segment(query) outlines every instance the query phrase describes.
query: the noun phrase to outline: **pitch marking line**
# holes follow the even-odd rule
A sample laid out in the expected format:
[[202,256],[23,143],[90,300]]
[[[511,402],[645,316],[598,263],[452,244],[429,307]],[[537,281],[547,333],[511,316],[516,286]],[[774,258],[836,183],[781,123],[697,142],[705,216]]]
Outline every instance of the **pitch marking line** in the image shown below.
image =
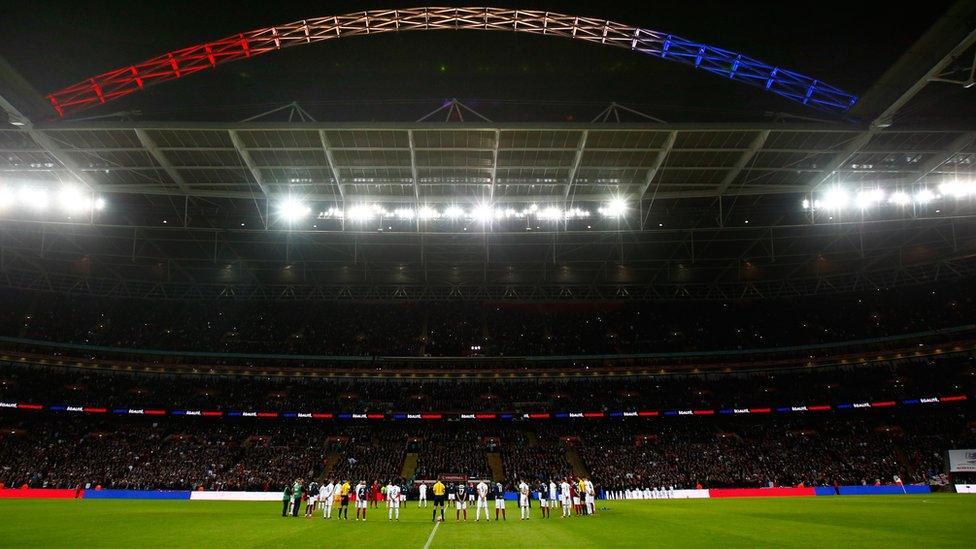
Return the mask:
[[439,526],[440,522],[435,522],[435,525],[426,541],[425,545],[424,545],[423,549],[429,549]]

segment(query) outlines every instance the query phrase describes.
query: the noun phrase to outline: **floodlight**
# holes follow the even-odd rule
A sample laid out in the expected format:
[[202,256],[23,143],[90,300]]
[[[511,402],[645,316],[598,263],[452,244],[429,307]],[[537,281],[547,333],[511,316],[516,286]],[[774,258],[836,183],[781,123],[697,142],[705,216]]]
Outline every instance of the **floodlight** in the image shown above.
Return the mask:
[[828,210],[841,210],[848,206],[850,200],[850,196],[847,190],[841,187],[835,187],[828,190],[824,195],[822,200],[815,203],[816,206]]
[[450,219],[455,220],[460,218],[464,216],[464,210],[457,206],[452,205],[448,207],[444,210],[444,216]]
[[924,205],[928,203],[937,198],[936,194],[929,189],[923,188],[916,193],[914,199],[919,204]]
[[441,216],[436,210],[428,206],[422,206],[418,211],[418,217],[422,220],[436,219]]
[[282,200],[278,205],[278,213],[285,222],[293,222],[301,220],[310,214],[311,208],[298,198],[289,197]]
[[884,200],[885,194],[883,190],[879,188],[871,189],[859,191],[856,196],[855,201],[856,206],[860,209],[863,210],[867,209],[880,203]]
[[394,214],[398,219],[407,220],[411,220],[414,218],[415,214],[414,210],[409,208],[401,208],[394,210]]
[[955,181],[940,183],[939,190],[943,196],[951,196],[958,199],[964,198],[976,195],[976,184],[973,182]]
[[22,206],[38,211],[42,211],[47,208],[49,200],[48,194],[46,190],[32,187],[24,187],[19,190],[17,197]]
[[893,193],[889,199],[889,202],[898,206],[902,206],[903,207],[909,205],[911,202],[911,196],[907,193],[903,191],[897,191]]
[[563,212],[558,207],[550,206],[545,208],[538,212],[537,217],[540,219],[550,221],[561,219],[563,216]]
[[368,205],[363,204],[359,205],[355,205],[349,208],[345,213],[345,217],[351,221],[356,222],[364,222],[370,220],[375,214],[374,209]]
[[336,207],[331,207],[321,212],[318,217],[320,219],[329,219],[333,218],[338,219],[343,219],[345,216],[344,211]]
[[74,213],[92,210],[93,202],[89,196],[74,186],[65,186],[58,191],[58,203],[61,209],[69,213]]
[[16,195],[10,188],[4,187],[0,189],[0,210],[1,210],[13,205],[16,201]]
[[627,207],[627,202],[619,197],[608,202],[607,205],[599,209],[599,212],[603,215],[609,217],[619,217],[625,214]]
[[479,204],[471,210],[470,217],[475,221],[486,223],[491,220],[493,214],[493,210],[489,204]]

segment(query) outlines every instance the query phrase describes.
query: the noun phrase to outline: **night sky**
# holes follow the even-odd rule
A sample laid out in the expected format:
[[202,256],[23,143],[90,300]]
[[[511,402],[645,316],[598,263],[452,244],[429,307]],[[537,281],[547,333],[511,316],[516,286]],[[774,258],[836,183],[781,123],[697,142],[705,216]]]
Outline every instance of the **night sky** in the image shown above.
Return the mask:
[[[146,118],[236,120],[297,99],[320,120],[412,120],[424,114],[445,98],[458,97],[496,120],[589,120],[612,100],[623,103],[669,121],[758,119],[765,110],[819,116],[768,94],[678,65],[617,49],[553,38],[491,32],[447,31],[350,38],[293,49],[233,64],[131,96],[90,114],[140,108]],[[807,2],[698,2],[494,2],[492,6],[547,10],[607,19],[667,32],[743,53],[817,78],[860,95],[949,7],[946,0],[915,2],[909,7],[890,2],[835,1]],[[43,94],[81,79],[175,49],[252,29],[308,18],[371,9],[420,6],[424,3],[383,0],[375,2],[138,2],[73,2],[4,0],[0,22],[0,51]],[[473,2],[441,3],[437,5],[479,5]]]

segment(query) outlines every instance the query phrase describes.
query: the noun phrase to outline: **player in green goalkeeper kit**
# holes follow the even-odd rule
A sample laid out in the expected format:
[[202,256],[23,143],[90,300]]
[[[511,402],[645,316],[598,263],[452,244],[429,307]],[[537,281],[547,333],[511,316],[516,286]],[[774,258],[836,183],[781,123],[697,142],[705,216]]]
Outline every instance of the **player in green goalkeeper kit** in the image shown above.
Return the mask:
[[283,498],[282,518],[288,515],[289,509],[289,505],[291,501],[291,487],[287,485],[285,486],[282,496]]
[[301,479],[297,479],[292,487],[292,499],[291,497],[292,505],[292,516],[297,518],[302,498],[303,487]]

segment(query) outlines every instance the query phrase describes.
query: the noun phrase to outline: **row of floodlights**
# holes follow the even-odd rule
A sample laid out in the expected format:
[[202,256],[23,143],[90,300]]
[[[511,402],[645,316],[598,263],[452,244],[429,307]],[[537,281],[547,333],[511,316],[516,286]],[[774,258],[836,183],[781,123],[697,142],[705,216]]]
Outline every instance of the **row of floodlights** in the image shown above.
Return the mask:
[[[331,207],[318,213],[318,219],[334,219],[355,222],[364,222],[383,219],[394,219],[402,221],[432,221],[437,220],[462,221],[486,223],[511,219],[531,219],[541,221],[554,221],[584,219],[590,218],[594,214],[591,210],[577,207],[570,208],[533,204],[518,209],[511,207],[495,207],[485,202],[469,208],[453,205],[440,209],[426,205],[418,208],[404,207],[390,209],[378,204],[357,204],[342,208]],[[289,196],[278,203],[277,212],[280,218],[288,222],[296,222],[306,218],[312,214],[312,207],[301,199]],[[627,210],[627,202],[622,199],[614,199],[596,209],[596,213],[605,217],[614,218],[623,216]]]
[[851,209],[866,210],[887,205],[903,207],[914,206],[924,206],[934,201],[946,198],[963,199],[976,197],[976,181],[951,181],[940,184],[935,190],[926,187],[910,192],[903,190],[897,190],[892,192],[879,188],[864,189],[854,192],[840,186],[832,187],[819,196],[812,199],[803,199],[802,206],[806,210],[837,212]]
[[30,186],[15,187],[11,186],[0,186],[0,211],[15,208],[40,213],[56,209],[68,214],[81,214],[104,209],[106,204],[104,199],[96,196],[90,192],[68,184],[57,189],[50,189],[42,187]]

